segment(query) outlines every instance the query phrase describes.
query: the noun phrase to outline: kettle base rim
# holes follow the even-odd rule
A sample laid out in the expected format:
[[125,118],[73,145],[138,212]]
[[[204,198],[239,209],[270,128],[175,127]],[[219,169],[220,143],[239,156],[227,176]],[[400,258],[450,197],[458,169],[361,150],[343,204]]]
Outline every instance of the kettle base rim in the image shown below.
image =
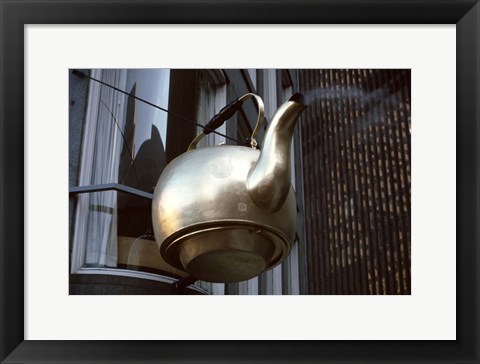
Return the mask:
[[[287,236],[282,232],[272,227],[245,220],[231,220],[217,221],[205,222],[185,227],[171,235],[161,243],[160,252],[164,260],[176,268],[186,272],[200,280],[219,283],[229,283],[243,281],[256,277],[264,271],[272,268],[281,262],[290,252],[293,239]],[[238,266],[236,262],[243,262]],[[238,269],[240,265],[243,269]]]

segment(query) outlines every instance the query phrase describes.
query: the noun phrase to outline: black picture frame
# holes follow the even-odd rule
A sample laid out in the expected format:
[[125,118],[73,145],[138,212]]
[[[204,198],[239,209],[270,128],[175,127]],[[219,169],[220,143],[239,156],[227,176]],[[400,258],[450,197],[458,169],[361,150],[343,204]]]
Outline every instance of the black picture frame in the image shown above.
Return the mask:
[[[1,28],[1,50],[0,197],[1,317],[0,360],[4,363],[29,363],[33,362],[66,363],[114,362],[119,363],[156,362],[250,362],[294,363],[309,362],[385,362],[407,363],[418,362],[479,363],[479,231],[478,227],[479,185],[479,153],[480,7],[478,0],[402,1],[398,0],[354,1],[311,1],[303,0],[263,1],[243,0],[154,1],[112,0],[90,1],[84,0],[26,1],[0,0]],[[58,24],[144,24],[172,23],[199,24],[215,23],[276,24],[335,24],[456,24],[457,98],[457,222],[457,341],[185,341],[24,341],[24,334],[24,158],[24,24]]]

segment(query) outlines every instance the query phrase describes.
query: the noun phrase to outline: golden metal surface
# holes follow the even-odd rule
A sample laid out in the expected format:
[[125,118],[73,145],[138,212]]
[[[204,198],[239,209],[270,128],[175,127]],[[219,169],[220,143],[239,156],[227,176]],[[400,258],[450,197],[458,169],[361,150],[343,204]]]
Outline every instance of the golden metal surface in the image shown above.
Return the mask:
[[[174,159],[164,170],[155,189],[152,208],[152,216],[155,235],[162,257],[170,264],[179,269],[184,270],[199,279],[214,282],[232,282],[245,280],[254,277],[284,260],[290,251],[295,232],[296,206],[295,195],[290,183],[289,146],[295,120],[304,108],[302,103],[294,100],[286,103],[279,109],[267,131],[262,152],[256,149],[238,146],[216,146],[191,150]],[[267,184],[258,179],[266,175]],[[268,185],[274,192],[262,190]],[[288,168],[280,168],[279,163],[285,163]],[[253,179],[249,183],[250,189],[247,188],[247,179]],[[266,174],[259,169],[267,168]],[[272,147],[265,145],[268,140]]]
[[291,169],[290,152],[291,144],[294,128],[299,116],[305,108],[305,103],[302,94],[295,94],[277,110],[270,123],[262,144],[260,157],[248,174],[247,183],[247,189],[253,201],[264,210],[271,212],[278,211],[282,206],[289,192],[291,183]]
[[256,138],[261,126],[262,126],[265,119],[264,112],[264,105],[263,101],[259,96],[252,93],[248,93],[241,97],[240,100],[244,100],[250,97],[254,99],[257,105],[258,109],[258,113],[257,118],[256,125],[252,133],[250,143],[252,148],[256,148],[258,144]]
[[187,151],[189,151],[195,149],[199,141],[204,138],[206,134],[203,132],[201,132],[194,138],[187,149]]
[[184,269],[180,270],[173,267],[164,260],[161,256],[156,242],[142,237],[137,238],[122,236],[118,236],[118,245],[117,262],[118,266],[127,266],[127,269],[137,270],[141,270],[142,266],[144,268],[154,269],[160,272],[168,272],[180,276],[186,276],[187,274]]

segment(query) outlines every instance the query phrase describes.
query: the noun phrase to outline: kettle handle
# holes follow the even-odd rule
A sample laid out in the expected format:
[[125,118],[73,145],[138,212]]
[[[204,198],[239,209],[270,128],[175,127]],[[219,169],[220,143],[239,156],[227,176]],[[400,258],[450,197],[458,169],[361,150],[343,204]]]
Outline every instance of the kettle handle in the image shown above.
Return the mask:
[[219,127],[237,111],[241,108],[243,102],[249,98],[253,98],[258,106],[258,113],[256,125],[251,135],[250,144],[252,148],[256,149],[257,145],[256,137],[265,118],[264,115],[264,104],[262,99],[258,95],[251,93],[247,93],[241,97],[225,107],[205,125],[204,130],[193,139],[187,150],[188,151],[195,149],[197,144],[203,137]]

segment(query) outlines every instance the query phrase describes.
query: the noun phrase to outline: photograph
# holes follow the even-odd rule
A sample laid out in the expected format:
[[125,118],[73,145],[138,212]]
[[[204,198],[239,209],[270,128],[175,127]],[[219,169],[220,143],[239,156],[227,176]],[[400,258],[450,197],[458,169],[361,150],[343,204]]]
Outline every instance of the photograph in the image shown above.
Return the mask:
[[480,363],[479,267],[480,149],[480,0],[382,0],[220,1],[190,0],[26,1],[0,0],[2,31],[0,35],[0,258],[0,363],[344,363]]
[[186,69],[107,68],[103,69],[69,69],[69,295],[411,295],[411,69],[362,69]]

